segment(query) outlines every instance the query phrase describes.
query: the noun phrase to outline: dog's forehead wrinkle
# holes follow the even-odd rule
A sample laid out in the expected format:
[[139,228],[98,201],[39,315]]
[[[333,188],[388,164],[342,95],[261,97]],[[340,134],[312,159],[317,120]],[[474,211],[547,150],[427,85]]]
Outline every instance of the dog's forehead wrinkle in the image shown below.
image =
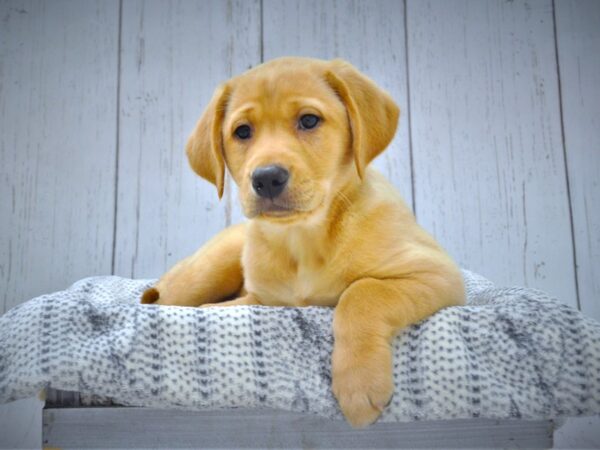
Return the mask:
[[313,96],[307,95],[305,96],[298,96],[292,97],[288,99],[284,99],[285,102],[290,105],[293,109],[298,110],[302,108],[311,107],[321,111],[327,110],[327,106],[324,99]]
[[228,117],[228,121],[234,123],[238,121],[241,118],[245,117],[258,110],[260,110],[261,106],[258,102],[254,102],[245,102],[240,105],[232,105],[233,107],[227,112]]

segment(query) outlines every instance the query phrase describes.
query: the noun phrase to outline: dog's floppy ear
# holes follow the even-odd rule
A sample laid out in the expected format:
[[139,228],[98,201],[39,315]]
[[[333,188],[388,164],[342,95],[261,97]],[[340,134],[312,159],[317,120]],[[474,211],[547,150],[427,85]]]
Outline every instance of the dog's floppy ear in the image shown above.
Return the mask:
[[223,84],[217,88],[208,106],[199,120],[186,145],[186,151],[190,165],[196,173],[216,186],[219,198],[223,196],[225,168],[222,137],[222,125],[225,113],[226,105],[230,91],[228,84]]
[[358,175],[362,178],[367,165],[386,148],[393,138],[397,127],[399,115],[399,109],[390,96],[372,81],[357,70],[351,64],[339,59],[329,62],[329,69],[325,73],[326,80],[345,104],[349,116],[352,135],[352,146]]

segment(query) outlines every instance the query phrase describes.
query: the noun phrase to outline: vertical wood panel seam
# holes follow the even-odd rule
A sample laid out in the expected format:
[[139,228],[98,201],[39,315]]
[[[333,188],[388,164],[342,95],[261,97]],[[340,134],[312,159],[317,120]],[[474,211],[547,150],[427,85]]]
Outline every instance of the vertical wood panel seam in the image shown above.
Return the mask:
[[553,22],[554,44],[556,67],[560,122],[560,126],[564,165],[569,215],[571,233],[572,253],[573,264],[575,273],[574,282],[575,280],[575,288],[577,307],[581,312],[581,306],[579,290],[579,273],[577,265],[577,256],[573,212],[569,175],[566,142],[563,109],[563,100],[558,42],[556,11],[556,0],[552,0],[552,12]]
[[264,63],[264,0],[260,0],[260,63]]
[[117,229],[119,175],[120,142],[120,109],[121,87],[121,68],[122,34],[122,22],[123,0],[119,0],[117,48],[117,56],[116,101],[116,118],[115,157],[114,199],[113,232],[111,267],[111,274],[115,275],[116,253]]
[[416,205],[415,182],[413,151],[412,131],[411,108],[410,74],[409,61],[408,27],[407,8],[407,0],[403,0],[404,14],[405,60],[406,84],[407,111],[409,156],[411,180],[411,190],[412,210],[416,218],[417,216]]

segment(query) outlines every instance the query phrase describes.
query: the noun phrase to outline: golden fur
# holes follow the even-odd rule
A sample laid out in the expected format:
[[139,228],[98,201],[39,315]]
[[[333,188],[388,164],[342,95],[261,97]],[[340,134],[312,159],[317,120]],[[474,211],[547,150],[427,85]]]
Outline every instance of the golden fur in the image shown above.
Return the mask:
[[[239,188],[240,200],[249,222],[226,229],[194,254],[176,265],[143,295],[143,303],[196,306],[265,305],[303,306],[312,305],[336,306],[333,327],[335,342],[332,358],[332,389],[346,418],[354,426],[365,426],[375,421],[391,399],[393,391],[391,341],[400,329],[424,319],[445,306],[464,304],[464,290],[460,270],[442,248],[415,221],[413,214],[385,178],[367,165],[386,148],[395,133],[400,112],[391,97],[344,60],[325,61],[302,58],[280,58],[257,67],[220,85],[185,147],[193,170],[216,186],[219,196],[223,194],[224,172],[227,166]],[[253,192],[250,175],[257,167],[276,163],[290,171],[290,180],[284,192],[273,200],[261,198]],[[318,126],[308,131],[297,126],[302,114],[313,114],[322,119]],[[233,134],[239,124],[251,126],[252,137],[243,141]]]

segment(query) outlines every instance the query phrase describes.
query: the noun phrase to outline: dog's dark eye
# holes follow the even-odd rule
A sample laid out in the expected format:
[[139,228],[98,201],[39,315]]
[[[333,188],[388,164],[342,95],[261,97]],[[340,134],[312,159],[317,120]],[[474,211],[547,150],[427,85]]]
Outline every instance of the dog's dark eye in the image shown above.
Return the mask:
[[320,121],[319,117],[313,114],[305,114],[300,117],[299,124],[299,128],[301,129],[308,130],[313,128],[317,126]]
[[246,125],[240,125],[235,129],[234,133],[238,138],[243,140],[248,139],[251,137],[251,130],[250,126]]

